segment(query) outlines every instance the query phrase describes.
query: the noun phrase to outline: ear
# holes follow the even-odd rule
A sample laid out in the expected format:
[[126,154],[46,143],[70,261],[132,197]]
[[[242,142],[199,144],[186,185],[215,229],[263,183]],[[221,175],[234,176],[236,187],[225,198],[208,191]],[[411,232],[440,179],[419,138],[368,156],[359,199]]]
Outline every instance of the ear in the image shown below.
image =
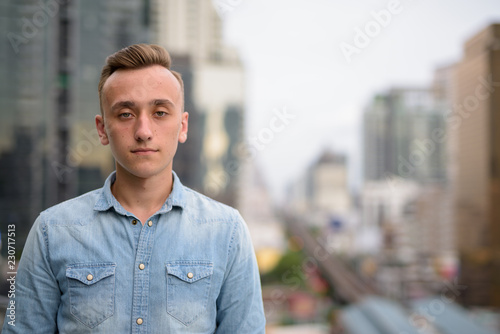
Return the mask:
[[99,137],[100,141],[102,145],[107,145],[109,144],[109,140],[106,131],[103,116],[101,115],[96,115],[95,119],[96,127]]
[[188,120],[189,116],[188,112],[183,112],[181,116],[181,125],[179,133],[178,140],[181,144],[182,143],[186,142],[187,138],[188,126]]

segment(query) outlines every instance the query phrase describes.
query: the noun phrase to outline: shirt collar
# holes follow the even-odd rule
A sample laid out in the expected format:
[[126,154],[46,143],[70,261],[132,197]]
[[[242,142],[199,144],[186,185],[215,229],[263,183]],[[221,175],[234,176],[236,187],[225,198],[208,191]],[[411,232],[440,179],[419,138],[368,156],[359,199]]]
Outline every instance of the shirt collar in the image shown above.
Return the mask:
[[[106,211],[113,207],[117,213],[124,215],[132,215],[124,209],[111,192],[111,185],[116,181],[116,171],[113,171],[106,180],[98,198],[94,206],[94,210],[99,211]],[[171,210],[173,206],[184,208],[186,203],[184,186],[183,186],[175,172],[172,170],[173,180],[173,189],[165,202],[157,213],[158,214],[165,213]]]

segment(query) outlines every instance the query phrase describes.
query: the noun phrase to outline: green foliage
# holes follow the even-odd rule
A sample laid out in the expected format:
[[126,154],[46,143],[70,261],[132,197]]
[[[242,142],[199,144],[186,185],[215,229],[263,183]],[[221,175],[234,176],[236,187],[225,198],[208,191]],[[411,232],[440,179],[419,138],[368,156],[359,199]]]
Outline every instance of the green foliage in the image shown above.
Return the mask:
[[302,264],[305,258],[304,254],[300,251],[294,251],[288,250],[281,258],[275,268],[261,277],[262,284],[284,284],[283,279],[284,277],[288,277],[291,275],[300,275],[301,273]]

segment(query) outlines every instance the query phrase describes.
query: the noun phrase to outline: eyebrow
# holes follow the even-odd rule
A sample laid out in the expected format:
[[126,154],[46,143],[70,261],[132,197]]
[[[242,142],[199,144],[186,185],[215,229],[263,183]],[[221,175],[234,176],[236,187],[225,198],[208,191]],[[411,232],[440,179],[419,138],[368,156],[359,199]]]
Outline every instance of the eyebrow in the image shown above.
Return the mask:
[[158,99],[154,100],[150,103],[151,105],[160,106],[170,106],[175,107],[175,104],[171,101],[167,99]]
[[[132,101],[118,101],[111,107],[111,111],[113,112],[119,109],[126,108],[130,108],[130,109],[136,106],[136,104]],[[150,102],[149,105],[158,106],[168,106],[175,107],[175,104],[171,101],[167,99],[155,99]]]
[[111,107],[111,111],[113,112],[119,109],[124,108],[133,108],[135,105],[135,103],[131,101],[118,101]]

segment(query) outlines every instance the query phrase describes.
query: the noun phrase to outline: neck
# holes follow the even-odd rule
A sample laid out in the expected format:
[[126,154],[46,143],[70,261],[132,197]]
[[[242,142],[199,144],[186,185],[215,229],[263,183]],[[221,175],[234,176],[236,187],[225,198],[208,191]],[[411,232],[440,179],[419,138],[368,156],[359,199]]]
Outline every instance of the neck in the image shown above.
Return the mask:
[[143,224],[147,219],[161,208],[172,191],[173,183],[172,172],[170,171],[147,178],[140,178],[131,174],[117,166],[116,173],[116,179],[111,188],[112,193],[120,204],[128,211],[134,214]]

